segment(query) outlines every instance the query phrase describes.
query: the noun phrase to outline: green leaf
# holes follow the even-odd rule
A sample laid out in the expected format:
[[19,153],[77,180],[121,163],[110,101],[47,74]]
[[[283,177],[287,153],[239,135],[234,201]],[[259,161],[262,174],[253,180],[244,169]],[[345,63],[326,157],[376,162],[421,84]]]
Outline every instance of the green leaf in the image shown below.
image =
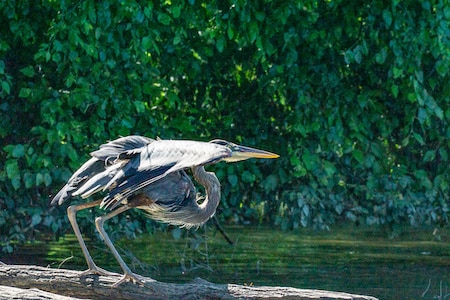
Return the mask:
[[18,163],[16,160],[8,160],[6,163],[6,172],[9,179],[17,178],[18,177],[20,173]]
[[362,53],[360,45],[359,47],[358,45],[354,51],[354,59],[356,63],[360,64],[362,61]]
[[230,24],[227,28],[227,35],[230,41],[231,40],[232,40],[235,34],[233,27]]
[[378,64],[382,64],[385,63],[387,56],[387,50],[385,46],[380,52],[376,54],[375,59]]
[[38,214],[34,214],[31,219],[31,226],[35,226],[41,223],[42,219],[41,215],[37,213]]
[[437,117],[441,120],[443,120],[444,116],[444,112],[440,107],[436,105],[433,110],[436,116]]
[[403,73],[403,69],[397,68],[398,67],[393,67],[393,75],[394,79],[396,79],[402,76]]
[[224,37],[222,35],[218,37],[216,41],[216,47],[219,52],[222,53],[224,49],[225,45],[226,42]]
[[25,154],[25,149],[24,145],[20,144],[18,144],[13,148],[12,152],[12,156],[16,158],[19,158],[24,156]]
[[448,152],[445,148],[441,148],[439,149],[439,153],[440,155],[442,160],[444,161],[448,161],[449,157]]
[[432,183],[428,177],[427,172],[423,170],[416,170],[414,173],[414,175],[418,181],[421,185],[428,189],[431,189],[432,187]]
[[134,101],[133,103],[135,107],[136,111],[138,114],[145,113],[146,110],[145,105],[142,101]]
[[274,175],[271,175],[267,176],[265,180],[264,180],[262,184],[266,192],[271,192],[275,191],[278,186],[278,180],[276,176]]
[[393,93],[394,98],[397,98],[399,93],[399,89],[398,85],[394,84],[392,84],[391,89],[392,95]]
[[243,182],[249,183],[253,183],[256,179],[256,176],[252,173],[246,170],[242,173],[241,177]]
[[19,97],[24,98],[28,98],[31,94],[32,90],[29,88],[21,88],[19,92]]
[[346,64],[351,64],[354,60],[354,54],[352,50],[347,50],[344,54],[344,60]]
[[430,162],[434,160],[436,156],[436,152],[432,150],[430,150],[426,152],[423,159],[425,163],[426,162]]
[[174,18],[176,18],[180,17],[181,13],[181,6],[173,6],[172,8],[171,6],[171,11]]
[[164,13],[159,12],[157,17],[158,21],[164,25],[168,26],[169,24],[170,26],[171,21],[171,17],[168,15]]
[[228,175],[227,178],[228,181],[231,185],[233,187],[237,186],[238,182],[238,177],[234,174],[230,174],[232,175]]
[[445,60],[439,60],[436,64],[436,69],[440,76],[442,77],[446,76],[449,71],[449,63],[444,61]]
[[21,69],[20,72],[26,76],[31,78],[32,77],[34,76],[35,72],[33,67],[32,66],[28,66],[26,67]]
[[354,150],[352,153],[353,158],[355,158],[360,164],[364,162],[364,155],[362,151],[358,150]]
[[44,175],[42,173],[38,173],[36,174],[36,178],[35,185],[38,186],[39,186],[44,183]]
[[133,123],[134,123],[131,119],[127,118],[125,118],[121,120],[121,126],[126,127],[124,128],[131,129],[133,127]]
[[311,171],[315,169],[316,169],[318,157],[308,152],[305,152],[302,156],[302,160],[306,168]]
[[346,218],[353,222],[355,222],[357,218],[355,214],[349,211],[347,211],[345,215],[346,215]]
[[22,185],[21,184],[20,178],[18,177],[14,178],[12,178],[11,181],[11,183],[13,187],[15,190],[19,190],[20,189]]
[[365,155],[364,161],[365,165],[367,168],[371,168],[373,167],[376,160],[374,156],[370,154],[366,156]]
[[79,160],[79,156],[77,152],[74,148],[70,146],[71,147],[67,147],[67,154],[69,158],[72,162],[75,162]]
[[258,22],[252,21],[248,26],[249,37],[249,41],[252,43],[254,43],[259,33],[259,27],[257,23]]
[[25,186],[25,188],[29,189],[29,188],[33,187],[36,181],[34,175],[28,172],[24,174],[23,179]]
[[386,24],[386,27],[390,27],[390,26],[392,23],[392,15],[390,11],[386,9],[386,10],[383,11],[382,15],[384,20]]
[[323,163],[324,165],[324,169],[327,175],[330,176],[334,175],[335,174],[337,170],[333,163],[332,163],[328,161],[324,161]]
[[290,159],[290,161],[291,165],[295,167],[296,166],[300,165],[301,163],[301,161],[299,157],[295,156],[291,156]]
[[143,37],[141,43],[142,47],[144,50],[148,50],[152,48],[153,44],[153,39],[149,36],[145,36],[147,37]]
[[10,86],[8,82],[6,81],[2,81],[1,86],[2,86],[2,90],[8,95],[10,94]]
[[51,185],[52,183],[52,178],[50,174],[49,173],[45,173],[44,176],[44,183],[46,187],[47,185],[47,187]]
[[428,115],[426,110],[425,109],[421,107],[420,109],[419,107],[418,114],[418,119],[421,124],[424,124],[428,119]]

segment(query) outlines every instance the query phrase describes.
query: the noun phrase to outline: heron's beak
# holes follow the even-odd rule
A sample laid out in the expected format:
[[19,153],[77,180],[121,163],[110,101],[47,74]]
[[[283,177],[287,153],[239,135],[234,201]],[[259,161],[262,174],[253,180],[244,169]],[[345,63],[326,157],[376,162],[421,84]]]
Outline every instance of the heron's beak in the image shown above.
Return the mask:
[[253,148],[244,146],[236,145],[236,148],[233,149],[231,157],[225,158],[224,160],[228,162],[235,162],[245,160],[251,158],[261,158],[274,159],[279,157],[279,155],[266,151]]

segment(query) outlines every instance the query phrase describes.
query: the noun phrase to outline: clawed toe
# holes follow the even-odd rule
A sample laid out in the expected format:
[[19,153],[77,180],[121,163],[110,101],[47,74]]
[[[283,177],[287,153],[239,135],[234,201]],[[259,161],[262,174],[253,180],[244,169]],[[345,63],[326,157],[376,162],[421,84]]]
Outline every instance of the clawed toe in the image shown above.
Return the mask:
[[[115,288],[122,284],[126,282],[130,282],[153,289],[148,283],[143,280],[145,277],[135,274],[131,272],[127,272],[116,282],[111,287]],[[90,276],[90,275],[105,276],[118,276],[119,274],[111,272],[108,271],[96,266],[97,265],[93,265],[87,270],[81,273],[81,277]]]
[[115,288],[124,283],[125,282],[131,282],[138,285],[147,287],[152,288],[151,286],[150,286],[139,277],[142,277],[138,275],[133,273],[125,273],[122,278],[112,285],[113,288]]
[[97,267],[98,266],[94,266],[89,269],[81,273],[81,276],[97,275],[102,276],[115,276],[119,274],[111,272],[110,272],[101,268]]

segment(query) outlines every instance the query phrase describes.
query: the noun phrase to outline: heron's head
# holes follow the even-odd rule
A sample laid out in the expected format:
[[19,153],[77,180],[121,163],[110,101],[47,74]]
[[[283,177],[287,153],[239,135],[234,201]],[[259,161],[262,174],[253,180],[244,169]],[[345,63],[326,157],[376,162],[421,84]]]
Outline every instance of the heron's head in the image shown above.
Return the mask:
[[270,159],[279,157],[279,155],[270,152],[249,147],[238,145],[224,140],[217,139],[209,142],[216,144],[224,146],[231,150],[231,156],[223,159],[223,161],[230,162],[235,162],[245,160],[251,158],[270,158]]

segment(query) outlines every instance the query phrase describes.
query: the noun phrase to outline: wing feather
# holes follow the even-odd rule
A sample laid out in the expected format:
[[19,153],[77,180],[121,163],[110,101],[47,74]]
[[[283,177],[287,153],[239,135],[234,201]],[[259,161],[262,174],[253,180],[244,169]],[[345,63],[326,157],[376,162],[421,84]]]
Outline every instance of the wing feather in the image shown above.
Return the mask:
[[115,186],[102,201],[101,207],[107,207],[113,209],[128,197],[152,183],[172,173],[196,166],[219,162],[222,158],[231,156],[231,150],[224,146],[205,142],[186,141],[164,140],[158,140],[142,148],[139,154],[138,153],[130,159],[126,166],[111,179],[107,186]]
[[196,166],[215,163],[226,157],[231,156],[231,150],[223,145],[213,143],[177,140],[155,140],[139,136],[127,136],[101,145],[99,149],[91,153],[92,158],[81,167],[55,197],[51,203],[61,203],[72,196],[80,196],[84,198],[102,190],[110,190],[101,203],[101,207],[110,209],[114,208],[132,195],[156,181],[172,173]]
[[76,192],[79,187],[84,184],[85,181],[92,176],[104,170],[104,163],[95,158],[91,158],[76,171],[70,178],[67,183],[55,196],[51,201],[50,205],[56,205],[56,204],[60,205],[68,199],[72,197],[73,193]]
[[114,160],[122,153],[126,153],[135,149],[139,149],[153,142],[154,140],[146,137],[134,135],[136,136],[132,136],[122,137],[104,144],[100,146],[100,149],[91,153],[92,157],[76,171],[70,178],[67,183],[56,195],[52,200],[50,204],[51,205],[61,204],[73,196],[81,195],[82,197],[86,197],[102,189],[118,171],[119,164],[112,168],[107,166],[114,164]]

